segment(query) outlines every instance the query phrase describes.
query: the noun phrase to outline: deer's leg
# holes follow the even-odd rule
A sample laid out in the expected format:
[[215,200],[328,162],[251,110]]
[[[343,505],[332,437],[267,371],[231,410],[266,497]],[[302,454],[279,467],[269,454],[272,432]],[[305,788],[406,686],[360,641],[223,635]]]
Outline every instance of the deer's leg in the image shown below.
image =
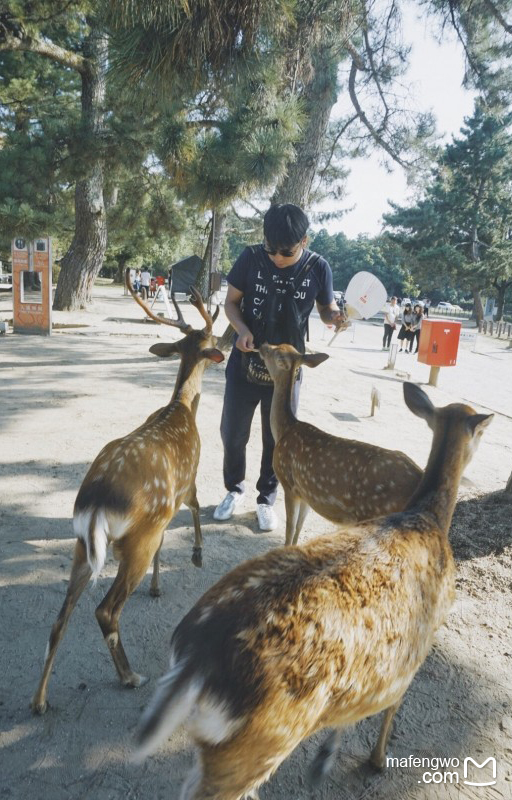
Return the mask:
[[284,488],[286,516],[286,524],[285,545],[288,546],[294,543],[296,530],[300,507],[300,498],[296,495],[288,488]]
[[394,717],[402,701],[401,697],[399,701],[385,710],[379,735],[378,740],[370,756],[370,763],[378,769],[382,769],[385,763],[386,751]]
[[190,510],[192,514],[194,526],[194,543],[192,559],[192,563],[197,567],[202,567],[202,545],[203,541],[200,523],[200,508],[198,503],[195,483],[194,482],[189,496],[185,501],[185,503]]
[[308,776],[309,782],[313,788],[317,789],[331,771],[334,761],[340,745],[342,730],[340,727],[330,732],[328,736],[318,751],[310,767]]
[[161,592],[159,584],[159,574],[160,554],[163,541],[164,531],[159,546],[155,554],[153,561],[153,572],[149,591],[151,596],[156,597],[161,596]]
[[151,536],[151,532],[148,537],[141,539],[130,539],[128,534],[123,540],[116,542],[116,551],[119,555],[120,561],[117,575],[109,591],[96,610],[96,616],[121,681],[125,686],[138,687],[146,683],[149,679],[132,671],[122,644],[119,631],[119,619],[126,600],[140,583],[145,575],[161,542],[159,536]]
[[296,523],[295,533],[293,539],[293,545],[297,544],[299,536],[303,526],[306,517],[309,510],[309,505],[305,501],[301,499],[300,502],[300,506],[298,516]]
[[32,709],[34,713],[43,714],[47,708],[46,695],[48,682],[58,646],[67,626],[71,614],[91,575],[91,569],[87,561],[85,545],[81,539],[77,539],[69,584],[64,602],[50,634],[42,675],[38,688],[32,700]]

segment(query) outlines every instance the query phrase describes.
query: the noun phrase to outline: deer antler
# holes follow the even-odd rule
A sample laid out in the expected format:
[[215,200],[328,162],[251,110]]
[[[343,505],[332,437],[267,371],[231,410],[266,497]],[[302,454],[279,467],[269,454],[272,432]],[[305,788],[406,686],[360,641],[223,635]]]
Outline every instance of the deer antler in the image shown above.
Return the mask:
[[155,315],[146,303],[137,295],[133,289],[130,278],[130,269],[127,267],[125,274],[126,287],[134,299],[144,310],[149,317],[160,324],[165,324],[170,326],[177,327],[185,334],[193,330],[192,326],[186,323],[173,295],[172,296],[172,300],[178,316],[178,320],[166,319]]
[[205,332],[207,333],[211,333],[213,325],[219,313],[219,307],[218,305],[212,317],[204,305],[202,297],[199,291],[193,286],[189,287],[192,296],[191,298],[191,302],[199,311],[206,323]]

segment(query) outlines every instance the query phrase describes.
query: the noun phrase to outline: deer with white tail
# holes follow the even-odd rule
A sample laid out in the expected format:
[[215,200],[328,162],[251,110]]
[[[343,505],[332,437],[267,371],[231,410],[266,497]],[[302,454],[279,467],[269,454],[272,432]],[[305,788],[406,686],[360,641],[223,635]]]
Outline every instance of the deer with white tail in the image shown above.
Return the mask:
[[[137,760],[152,753],[179,726],[184,724],[199,748],[198,761],[182,788],[180,800],[234,800],[257,795],[257,790],[303,739],[324,728],[339,729],[384,710],[382,728],[370,761],[382,768],[392,720],[412,679],[428,654],[435,633],[444,620],[453,601],[455,565],[448,537],[460,477],[492,415],[483,415],[460,403],[436,409],[422,389],[408,382],[403,388],[406,404],[413,413],[425,419],[433,431],[432,448],[424,476],[404,511],[350,526],[300,546],[282,547],[238,566],[204,594],[175,630],[171,643],[171,665],[142,718],[137,737]],[[338,740],[335,732],[317,756],[311,773],[318,782],[330,769]]]
[[291,399],[297,369],[302,366],[315,368],[328,358],[328,354],[318,353],[301,355],[293,346],[262,344],[259,352],[274,382],[270,419],[271,428],[275,443],[273,466],[284,492],[286,515],[286,544],[297,544],[309,507],[331,521],[344,524],[361,521],[404,509],[421,479],[422,471],[406,454],[363,442],[334,436],[309,423],[297,420],[292,410]]
[[169,404],[153,413],[142,425],[129,434],[106,445],[91,465],[78,492],[73,513],[73,527],[77,537],[70,580],[64,602],[50,635],[41,680],[32,701],[33,712],[43,714],[47,708],[47,687],[57,649],[76,603],[92,576],[96,581],[104,565],[108,545],[112,543],[115,557],[119,560],[118,572],[110,589],[95,611],[97,619],[123,686],[138,687],[148,680],[132,670],[120,639],[119,619],[126,600],[142,580],[153,559],[153,571],[150,594],[159,596],[159,555],[165,529],[183,503],[189,507],[193,517],[195,536],[192,560],[195,566],[202,566],[202,538],[196,489],[196,476],[200,452],[200,442],[195,420],[201,389],[202,376],[207,362],[223,362],[224,356],[216,347],[212,329],[218,310],[213,317],[207,312],[198,291],[191,288],[193,301],[205,322],[204,330],[195,330],[186,323],[176,302],[177,320],[166,320],[156,316],[133,291],[127,270],[126,279],[129,290],[148,315],[158,322],[178,327],[186,337],[174,343],[158,343],[150,347],[151,352],[161,357],[180,356],[181,361],[173,394]]

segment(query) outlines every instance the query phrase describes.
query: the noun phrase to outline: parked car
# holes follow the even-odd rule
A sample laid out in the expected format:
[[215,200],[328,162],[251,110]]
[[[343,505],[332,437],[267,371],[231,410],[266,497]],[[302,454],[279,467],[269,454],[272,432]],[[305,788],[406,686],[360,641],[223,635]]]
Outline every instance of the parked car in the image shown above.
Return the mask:
[[401,302],[401,306],[402,308],[408,305],[411,306],[412,306],[412,302],[410,298],[404,297]]
[[2,274],[0,277],[0,290],[5,292],[12,291],[12,274]]
[[437,308],[451,311],[455,311],[456,307],[449,302],[445,301],[441,301],[437,304]]

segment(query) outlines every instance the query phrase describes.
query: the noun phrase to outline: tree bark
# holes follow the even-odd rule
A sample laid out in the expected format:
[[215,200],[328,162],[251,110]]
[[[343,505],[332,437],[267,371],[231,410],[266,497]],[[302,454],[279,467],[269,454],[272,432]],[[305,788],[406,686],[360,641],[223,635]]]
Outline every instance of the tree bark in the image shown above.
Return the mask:
[[323,144],[332,108],[337,98],[337,81],[336,62],[330,55],[326,47],[316,52],[313,58],[313,70],[311,78],[305,85],[301,93],[307,116],[307,120],[301,140],[295,145],[296,158],[288,167],[286,175],[276,188],[271,203],[293,203],[307,209],[310,203],[310,197],[313,184],[317,172]]
[[225,211],[214,210],[213,221],[211,225],[207,245],[203,259],[203,264],[196,281],[197,287],[205,299],[210,295],[209,286],[210,262],[212,271],[216,271],[218,266],[226,227],[226,219],[227,215]]
[[511,474],[506,485],[505,491],[511,494],[512,494],[512,472]]
[[474,311],[476,320],[478,325],[482,322],[484,318],[484,314],[480,291],[479,287],[472,287],[472,292],[474,303]]
[[512,281],[498,281],[497,279],[493,282],[497,292],[497,297],[496,299],[497,309],[495,317],[495,321],[499,322],[503,320],[504,307],[505,303],[505,295],[508,288],[512,285]]
[[88,68],[82,71],[82,119],[85,132],[93,142],[98,140],[98,146],[90,149],[90,166],[87,177],[77,183],[75,191],[75,233],[69,249],[62,261],[53,306],[54,310],[69,310],[85,308],[92,298],[92,286],[103,264],[107,243],[106,213],[103,192],[104,180],[100,138],[103,134],[107,59],[107,36],[101,31],[93,29],[86,43],[86,52]]

